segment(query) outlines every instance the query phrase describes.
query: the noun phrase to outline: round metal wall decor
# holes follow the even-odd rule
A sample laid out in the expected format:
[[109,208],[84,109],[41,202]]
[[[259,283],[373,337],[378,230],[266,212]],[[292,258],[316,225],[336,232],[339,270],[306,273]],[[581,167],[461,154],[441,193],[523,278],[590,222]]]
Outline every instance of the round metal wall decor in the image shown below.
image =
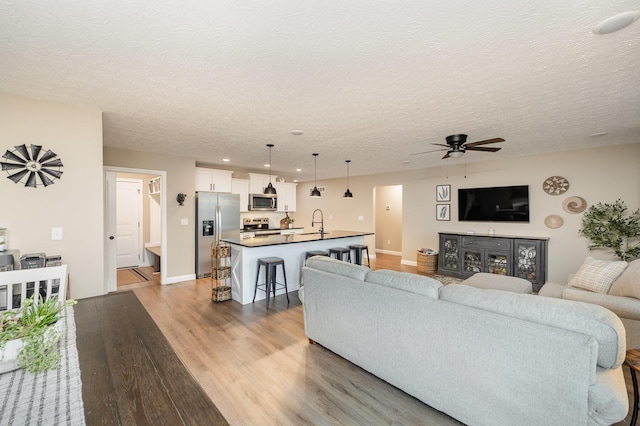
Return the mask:
[[5,154],[1,157],[7,161],[0,162],[3,171],[8,173],[7,178],[11,180],[15,183],[24,183],[24,187],[30,187],[35,188],[40,185],[47,186],[54,184],[54,179],[60,179],[63,173],[61,169],[63,165],[57,154],[50,150],[43,151],[42,146],[32,144],[28,147],[24,145],[15,146],[13,151],[7,150]]
[[569,213],[576,214],[583,212],[587,208],[587,203],[585,199],[581,197],[577,196],[571,196],[564,200],[562,205],[564,210]]
[[544,180],[542,187],[544,191],[548,194],[553,195],[560,195],[566,192],[569,188],[569,183],[567,179],[563,177],[559,176],[552,176]]

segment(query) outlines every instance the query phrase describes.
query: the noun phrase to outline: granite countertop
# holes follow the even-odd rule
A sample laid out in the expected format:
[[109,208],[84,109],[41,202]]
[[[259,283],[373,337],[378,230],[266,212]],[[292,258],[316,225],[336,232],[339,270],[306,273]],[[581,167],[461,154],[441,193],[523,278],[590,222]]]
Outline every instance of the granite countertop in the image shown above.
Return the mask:
[[246,239],[232,238],[221,239],[222,242],[233,244],[245,247],[262,247],[282,244],[301,243],[325,240],[372,235],[375,233],[371,232],[364,232],[339,230],[337,231],[326,231],[323,239],[319,232],[285,235],[276,235],[258,236]]

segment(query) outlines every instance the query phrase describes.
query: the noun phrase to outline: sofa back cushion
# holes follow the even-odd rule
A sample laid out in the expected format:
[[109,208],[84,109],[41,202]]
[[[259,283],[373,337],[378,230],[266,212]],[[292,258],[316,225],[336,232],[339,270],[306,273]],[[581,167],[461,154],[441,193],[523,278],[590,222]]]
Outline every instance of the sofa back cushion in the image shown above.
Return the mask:
[[440,289],[440,299],[512,317],[523,319],[536,323],[568,330],[591,336],[598,342],[598,365],[604,368],[618,368],[625,359],[626,341],[624,328],[619,318],[610,311],[600,306],[591,304],[525,294],[520,294],[495,290],[484,290],[458,284],[451,284]]
[[626,269],[612,285],[609,293],[610,295],[632,297],[640,300],[640,258],[629,263]]
[[334,273],[343,276],[359,280],[364,281],[366,275],[370,270],[368,267],[350,263],[324,256],[314,256],[306,260],[306,266],[312,268],[327,272]]
[[609,261],[597,260],[591,257],[587,257],[580,268],[573,277],[569,280],[568,285],[573,287],[582,288],[590,291],[604,294],[608,293],[612,285],[624,271],[628,264],[624,261]]
[[434,299],[438,299],[439,289],[443,286],[441,282],[431,278],[415,274],[388,270],[376,270],[368,273],[365,278],[365,281],[418,294],[428,296]]

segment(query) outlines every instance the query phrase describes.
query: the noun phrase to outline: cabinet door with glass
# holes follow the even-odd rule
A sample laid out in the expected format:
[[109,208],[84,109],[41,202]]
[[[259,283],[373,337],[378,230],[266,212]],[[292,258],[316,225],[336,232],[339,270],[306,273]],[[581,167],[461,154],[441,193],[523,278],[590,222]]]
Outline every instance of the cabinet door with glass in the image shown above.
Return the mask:
[[440,242],[439,265],[439,273],[450,273],[456,275],[460,273],[461,264],[460,237],[457,235],[440,234]]
[[514,276],[526,279],[532,282],[535,292],[546,282],[546,240],[538,240],[516,239],[514,246],[514,256],[516,260],[516,269],[514,272]]

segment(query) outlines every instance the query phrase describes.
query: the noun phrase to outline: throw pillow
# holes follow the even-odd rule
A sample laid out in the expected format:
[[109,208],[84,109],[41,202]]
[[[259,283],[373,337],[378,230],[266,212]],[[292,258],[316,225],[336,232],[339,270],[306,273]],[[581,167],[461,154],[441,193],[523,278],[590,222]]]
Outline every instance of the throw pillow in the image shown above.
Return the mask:
[[578,271],[571,279],[568,284],[573,287],[581,288],[598,293],[608,293],[612,285],[615,281],[624,271],[628,264],[626,261],[607,261],[597,260],[591,257],[587,257]]
[[625,270],[613,284],[608,294],[619,296],[632,297],[640,300],[640,258],[629,263]]

